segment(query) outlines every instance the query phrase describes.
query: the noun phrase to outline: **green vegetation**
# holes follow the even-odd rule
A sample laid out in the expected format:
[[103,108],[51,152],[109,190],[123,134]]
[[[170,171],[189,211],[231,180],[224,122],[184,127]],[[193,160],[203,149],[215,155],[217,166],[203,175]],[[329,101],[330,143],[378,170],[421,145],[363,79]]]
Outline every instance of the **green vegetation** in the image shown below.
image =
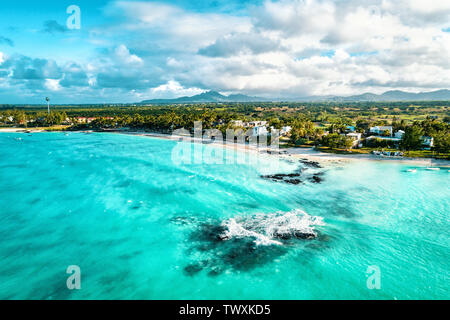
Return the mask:
[[345,136],[337,133],[332,133],[322,137],[321,144],[321,145],[329,147],[335,149],[344,148],[348,149],[352,147],[353,141]]
[[422,128],[416,125],[414,125],[406,128],[405,129],[405,133],[400,143],[400,147],[404,150],[408,150],[407,151],[420,149],[421,145],[422,145],[422,141],[421,137],[423,136],[423,132]]
[[[46,106],[0,106],[0,126],[13,126],[26,128],[68,125],[68,130],[99,130],[125,128],[132,130],[145,130],[166,133],[182,128],[192,130],[195,121],[202,121],[204,129],[216,128],[224,132],[228,129],[248,128],[238,127],[233,120],[241,120],[245,122],[260,120],[267,121],[269,127],[280,129],[287,126],[291,127],[291,131],[282,140],[285,146],[308,147],[315,147],[328,152],[338,152],[367,153],[378,149],[403,150],[423,156],[450,157],[450,134],[449,123],[450,119],[449,102],[429,101],[431,102],[383,102],[339,103],[230,103],[223,104],[217,103],[204,104],[148,106],[137,105],[54,106],[49,116],[46,111]],[[402,129],[405,133],[401,140],[391,138],[391,133],[388,129],[380,132],[378,137],[371,139],[364,139],[370,135],[369,128],[375,126],[392,126],[394,133]],[[354,129],[355,133],[362,133],[362,138],[359,142],[345,134]],[[432,145],[427,151],[423,140],[428,137],[434,138]]]

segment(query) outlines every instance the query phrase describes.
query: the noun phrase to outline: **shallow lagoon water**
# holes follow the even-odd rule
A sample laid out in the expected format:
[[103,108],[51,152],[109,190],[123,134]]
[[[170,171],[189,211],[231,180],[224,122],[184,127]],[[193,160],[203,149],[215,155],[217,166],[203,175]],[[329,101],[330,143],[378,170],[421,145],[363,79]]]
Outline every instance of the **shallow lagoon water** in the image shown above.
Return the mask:
[[[322,183],[306,182],[296,185],[262,179],[261,175],[292,172],[301,168],[303,164],[281,161],[275,168],[269,155],[252,164],[176,164],[170,155],[178,142],[145,137],[112,134],[54,133],[24,134],[2,133],[0,163],[0,299],[425,299],[448,299],[450,295],[450,219],[449,170],[429,171],[419,167],[416,173],[405,171],[412,167],[406,164],[363,161],[303,171],[306,176],[316,171],[324,172]],[[316,239],[291,239],[280,244],[256,244],[252,237],[216,241],[217,229],[232,219],[239,223],[260,215],[271,217],[303,212],[323,219],[323,225],[312,226],[317,233]],[[80,265],[82,276],[82,288],[71,292],[66,286],[68,265]],[[367,286],[367,268],[375,265],[380,269],[381,289],[372,291]],[[203,150],[215,147],[200,145]]]

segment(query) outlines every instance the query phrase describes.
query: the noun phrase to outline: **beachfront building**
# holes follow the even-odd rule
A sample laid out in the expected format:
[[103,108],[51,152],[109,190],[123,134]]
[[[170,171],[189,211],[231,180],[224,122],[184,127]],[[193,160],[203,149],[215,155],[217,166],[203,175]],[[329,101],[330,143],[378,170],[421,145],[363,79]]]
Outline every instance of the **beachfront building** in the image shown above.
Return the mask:
[[398,141],[398,143],[401,139],[393,137],[376,136],[369,136],[371,137],[367,137],[366,140],[374,139],[378,139],[392,141]]
[[260,127],[264,126],[264,128],[267,124],[267,121],[251,121],[253,122],[249,122],[248,125],[250,127]]
[[397,131],[394,135],[395,138],[402,139],[405,133],[406,132],[402,130],[398,130],[400,131]]
[[232,126],[237,127],[244,127],[244,122],[241,120],[234,120],[232,121],[231,122]]
[[267,127],[265,126],[254,126],[252,129],[252,134],[253,136],[268,135]]
[[90,123],[97,119],[98,118],[92,117],[78,117],[74,119],[79,123]]
[[351,133],[346,134],[347,137],[352,139],[353,141],[353,147],[358,146],[360,145],[362,134],[360,133],[355,132],[351,132]]
[[290,126],[286,126],[282,127],[280,131],[280,135],[285,135],[289,134],[289,133],[292,129],[292,127]]
[[353,140],[352,148],[353,147],[360,147],[362,135],[361,133],[354,132],[350,132],[352,133],[342,134],[341,135],[349,138]]
[[433,137],[426,136],[422,136],[421,138],[422,142],[422,145],[424,149],[431,149],[434,145],[434,141]]
[[381,135],[387,131],[389,131],[389,136],[392,137],[393,133],[393,127],[391,126],[374,126],[376,127],[371,127],[369,130],[370,133],[377,135]]
[[67,118],[63,120],[62,124],[65,125],[72,125],[73,123],[69,117],[65,117]]
[[[292,129],[292,127],[290,126],[284,126],[280,129],[279,129],[279,135],[282,136],[287,136],[290,132]],[[278,129],[277,129],[273,126],[271,126],[270,129],[271,132],[275,131],[273,130],[278,130]]]
[[370,137],[365,138],[366,142],[370,142],[372,140],[382,140],[390,142],[392,142],[397,148],[399,144],[401,140],[402,139],[392,137],[376,136],[370,136]]

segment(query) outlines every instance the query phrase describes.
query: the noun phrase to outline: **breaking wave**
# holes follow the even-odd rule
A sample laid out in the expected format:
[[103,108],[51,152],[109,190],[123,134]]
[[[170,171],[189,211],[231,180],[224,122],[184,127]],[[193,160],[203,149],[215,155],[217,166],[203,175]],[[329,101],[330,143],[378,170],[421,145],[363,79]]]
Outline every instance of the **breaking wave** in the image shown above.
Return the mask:
[[260,214],[247,218],[231,218],[221,223],[225,230],[220,236],[221,240],[229,240],[233,238],[244,238],[249,237],[254,238],[255,245],[283,245],[281,240],[298,239],[312,239],[317,237],[317,232],[314,226],[324,225],[323,217],[311,216],[302,210],[297,209],[285,213],[281,212],[270,214]]

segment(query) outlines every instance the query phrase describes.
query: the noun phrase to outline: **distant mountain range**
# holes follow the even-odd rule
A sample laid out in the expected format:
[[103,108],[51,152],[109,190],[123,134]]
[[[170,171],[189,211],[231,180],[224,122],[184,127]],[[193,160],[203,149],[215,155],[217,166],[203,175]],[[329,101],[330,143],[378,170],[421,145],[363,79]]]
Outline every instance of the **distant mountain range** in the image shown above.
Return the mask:
[[227,96],[215,91],[208,91],[194,96],[188,97],[187,96],[173,99],[159,99],[147,100],[140,102],[143,104],[169,104],[192,103],[201,103],[214,102],[218,103],[223,102],[253,102],[272,101],[267,99],[263,98],[248,96],[241,94],[232,94]]
[[366,93],[358,95],[349,96],[345,97],[341,96],[331,96],[323,97],[317,96],[306,98],[302,101],[324,101],[347,102],[370,101],[423,101],[427,100],[429,101],[436,100],[443,101],[450,100],[450,90],[444,89],[430,92],[426,92],[414,93],[397,90],[388,91],[384,93],[379,95],[371,93]]
[[215,91],[209,91],[189,97],[188,96],[172,99],[155,99],[142,101],[141,104],[175,104],[198,103],[206,103],[249,102],[287,101],[294,102],[328,102],[347,102],[370,101],[414,101],[435,100],[445,101],[450,100],[450,90],[443,89],[438,91],[416,93],[406,92],[397,90],[389,91],[379,95],[371,93],[366,93],[358,95],[348,96],[314,96],[290,99],[283,99],[281,98],[271,99],[249,96],[241,94],[232,94],[227,96]]

